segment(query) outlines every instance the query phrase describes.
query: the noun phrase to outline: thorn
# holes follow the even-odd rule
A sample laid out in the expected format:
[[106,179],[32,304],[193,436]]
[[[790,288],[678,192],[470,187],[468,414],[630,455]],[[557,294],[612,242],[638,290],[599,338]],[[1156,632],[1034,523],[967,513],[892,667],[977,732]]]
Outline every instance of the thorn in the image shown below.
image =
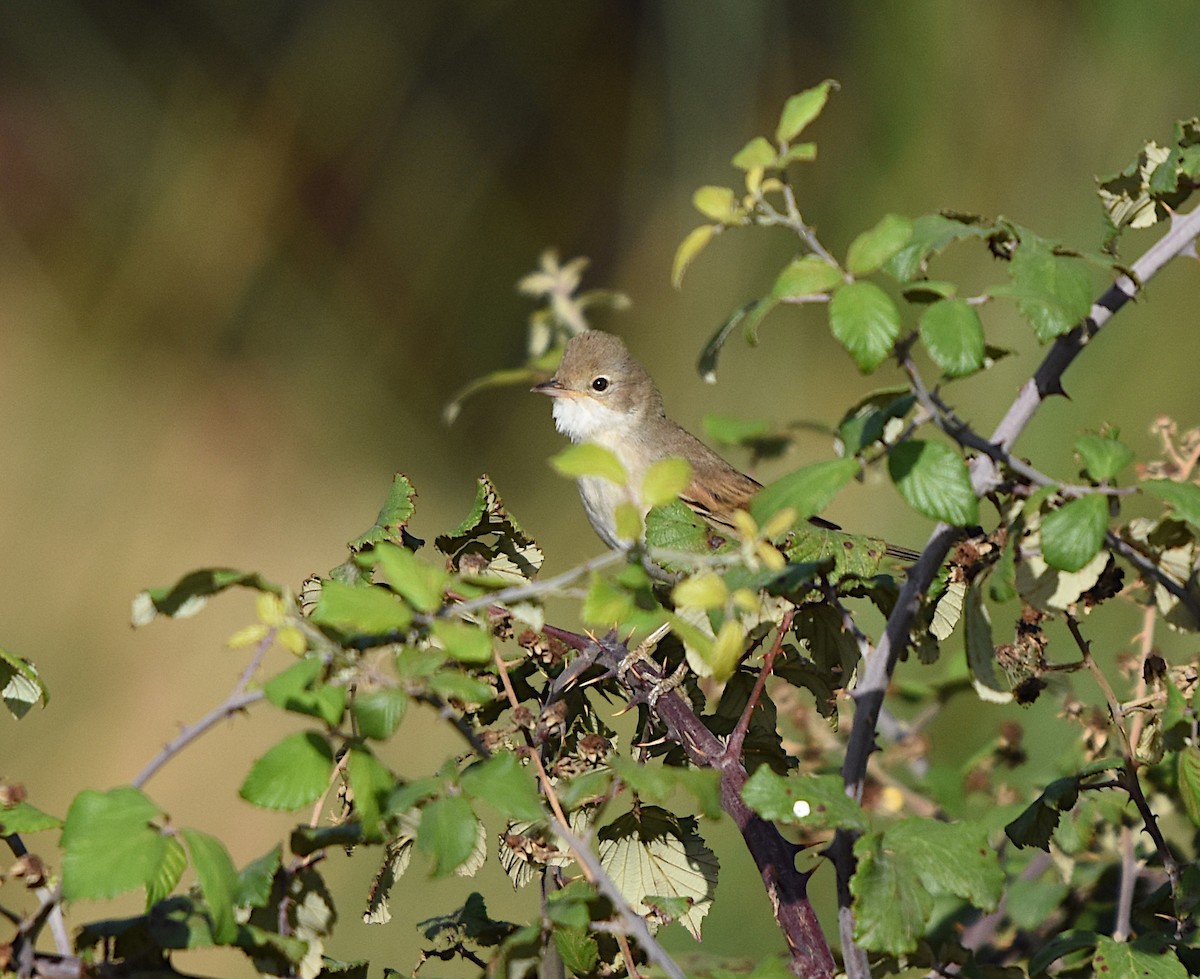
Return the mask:
[[665,735],[649,742],[638,742],[632,746],[636,748],[645,748],[652,747],[656,745],[664,743],[668,740]]

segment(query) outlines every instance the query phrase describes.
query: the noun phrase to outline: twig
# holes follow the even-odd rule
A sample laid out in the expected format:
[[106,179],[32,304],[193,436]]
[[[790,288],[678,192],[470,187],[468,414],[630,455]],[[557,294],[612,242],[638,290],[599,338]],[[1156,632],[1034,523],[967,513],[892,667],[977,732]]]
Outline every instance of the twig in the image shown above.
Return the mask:
[[[1159,828],[1156,815],[1150,807],[1142,789],[1138,775],[1138,761],[1135,755],[1135,744],[1123,724],[1124,712],[1111,685],[1091,654],[1090,644],[1082,635],[1075,617],[1069,612],[1065,617],[1068,628],[1081,652],[1084,662],[1104,695],[1110,715],[1123,743],[1123,767],[1119,782],[1137,808],[1145,830],[1152,839],[1169,880],[1173,903],[1178,911],[1179,905],[1180,868]],[[1177,930],[1182,924],[1182,917],[1177,914]]]
[[569,846],[573,855],[597,891],[607,897],[624,924],[626,933],[635,939],[646,953],[650,960],[672,979],[686,979],[685,974],[651,933],[645,920],[635,912],[610,876],[606,872],[586,842],[577,836],[563,823],[556,818],[551,818],[552,831]]
[[1105,537],[1106,546],[1126,559],[1145,575],[1151,578],[1180,601],[1192,616],[1195,622],[1200,624],[1200,603],[1194,594],[1169,575],[1132,545],[1109,530]]
[[[644,919],[636,913],[616,884],[602,866],[586,842],[570,832],[568,822],[553,784],[543,764],[539,752],[530,745],[527,755],[536,768],[541,787],[553,814],[550,820],[552,829],[568,846],[590,882],[613,903],[614,909],[624,922],[628,932],[633,935],[651,959],[662,967],[669,975],[684,979],[684,974],[652,935]],[[494,660],[500,675],[507,700],[514,710],[520,706],[507,671],[507,667],[498,651],[494,651]],[[622,947],[631,976],[636,975],[631,953],[626,942]]]
[[416,616],[417,620],[426,624],[436,618],[450,615],[465,616],[485,610],[494,605],[502,605],[550,594],[591,573],[626,560],[630,549],[617,548],[601,554],[554,577],[513,586],[469,600],[446,605],[434,615]]
[[740,717],[726,742],[725,752],[731,759],[740,762],[745,739],[750,725],[752,715],[764,691],[767,679],[773,668],[774,662],[781,650],[785,636],[790,631],[797,609],[793,605],[785,613],[778,627],[774,642],[765,655],[754,686]]
[[[1007,452],[1048,397],[1062,393],[1062,375],[1093,337],[1149,281],[1174,257],[1179,254],[1200,234],[1200,208],[1183,217],[1132,266],[1131,275],[1121,275],[1093,307],[1084,322],[1056,340],[1029,381],[1025,383],[988,441]],[[959,531],[940,522],[931,534],[919,560],[910,569],[875,655],[867,662],[853,694],[856,708],[842,771],[848,795],[859,800],[862,796],[868,758],[873,748],[876,724],[887,688],[901,652],[907,647],[910,628],[919,610],[923,593],[927,590]],[[988,454],[973,457],[969,467],[973,489],[977,497],[984,497],[1001,483],[997,462]],[[841,844],[833,849],[845,857],[838,866],[839,918],[852,915],[846,874],[853,872],[851,833],[840,829]],[[852,934],[852,926],[842,932]]]
[[224,701],[194,724],[185,728],[150,761],[132,781],[132,787],[140,788],[167,762],[191,743],[224,719],[233,715],[264,698],[262,690],[248,691],[247,687],[266,653],[274,641],[275,633],[273,628],[259,643],[251,660],[240,676],[234,688]]

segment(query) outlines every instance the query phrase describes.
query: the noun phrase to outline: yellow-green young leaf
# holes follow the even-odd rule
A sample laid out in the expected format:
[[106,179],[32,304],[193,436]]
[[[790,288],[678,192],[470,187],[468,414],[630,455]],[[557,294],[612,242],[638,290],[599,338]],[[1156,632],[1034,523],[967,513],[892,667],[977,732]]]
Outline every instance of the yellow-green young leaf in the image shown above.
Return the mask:
[[888,213],[874,227],[856,237],[847,252],[847,268],[855,276],[865,275],[875,271],[896,254],[908,243],[912,235],[913,224],[907,217]]
[[641,538],[643,530],[643,522],[640,510],[633,503],[626,502],[618,504],[614,511],[617,538],[622,541],[633,542]]
[[752,139],[732,158],[732,165],[738,169],[747,170],[777,166],[778,153],[768,140],[760,136]]
[[374,635],[406,631],[411,624],[412,612],[399,598],[381,587],[365,585],[351,585],[335,580],[323,581],[317,605],[311,615],[311,620],[318,625],[327,626],[342,632]]
[[738,198],[731,188],[710,185],[699,188],[693,195],[693,204],[699,212],[709,219],[724,224],[737,223],[741,218]]
[[919,330],[922,341],[936,364],[947,377],[961,377],[979,370],[984,364],[986,346],[982,323],[976,309],[963,299],[944,299],[928,306],[920,316]]
[[770,293],[776,299],[785,299],[815,295],[827,292],[842,282],[842,272],[837,267],[815,256],[809,255],[794,260],[779,273]]
[[592,442],[571,445],[550,459],[550,464],[562,475],[572,478],[587,476],[599,477],[624,486],[629,477],[623,465],[611,451],[604,447]]
[[683,276],[694,259],[720,230],[720,226],[706,224],[694,228],[684,239],[678,247],[673,260],[671,278],[672,285],[678,289],[681,285]]
[[831,88],[837,87],[833,80],[825,80],[816,86],[790,97],[786,102],[776,129],[775,137],[778,142],[786,143],[792,140],[819,115],[825,105]]
[[597,574],[593,578],[580,614],[587,625],[610,627],[615,623],[622,622],[633,610],[633,599],[629,593]]
[[709,660],[713,679],[719,682],[725,681],[734,673],[746,647],[746,633],[741,623],[735,619],[727,619],[718,631]]
[[642,500],[648,506],[663,506],[678,498],[688,486],[692,477],[692,466],[683,458],[666,458],[652,464],[647,471],[642,483]]
[[853,357],[861,372],[868,373],[877,368],[890,354],[901,329],[900,313],[889,296],[873,282],[857,281],[836,290],[830,303],[829,316],[832,333]]
[[712,571],[703,571],[679,582],[672,591],[672,601],[678,606],[689,606],[707,609],[722,606],[728,597],[728,589],[722,578]]
[[910,440],[898,444],[888,456],[889,474],[904,499],[918,512],[928,517],[957,526],[966,526],[978,523],[979,515],[978,500],[974,492],[965,463],[957,453],[942,443]]
[[431,629],[434,636],[439,640],[450,655],[461,662],[474,663],[484,663],[492,660],[492,642],[490,634],[482,628],[460,621],[438,619],[432,624]]

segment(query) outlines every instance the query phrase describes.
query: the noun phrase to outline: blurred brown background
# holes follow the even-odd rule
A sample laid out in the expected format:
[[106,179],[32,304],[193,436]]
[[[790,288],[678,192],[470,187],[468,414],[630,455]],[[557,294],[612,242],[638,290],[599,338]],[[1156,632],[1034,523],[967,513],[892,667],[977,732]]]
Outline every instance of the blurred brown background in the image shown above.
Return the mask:
[[[61,815],[76,790],[126,783],[175,731],[224,696],[245,660],[222,642],[254,614],[248,597],[225,597],[197,619],[130,632],[128,603],[137,591],[206,564],[253,568],[287,585],[341,561],[343,543],[370,525],[395,470],[408,472],[421,492],[415,532],[430,538],[466,513],[476,473],[490,472],[513,512],[546,547],[551,572],[598,552],[570,486],[544,464],[560,446],[543,400],[514,389],[474,399],[450,430],[440,424],[441,405],[466,379],[521,361],[528,304],[513,288],[547,245],[594,260],[585,283],[626,291],[634,307],[596,323],[622,333],[659,378],[672,412],[695,429],[707,411],[832,424],[854,398],[897,377],[861,378],[828,337],[820,311],[779,311],[767,319],[758,351],[730,343],[716,388],[705,387],[692,369],[701,344],[734,307],[764,291],[795,248],[783,234],[725,234],[697,261],[680,293],[667,282],[674,246],[699,219],[689,204],[695,186],[737,180],[727,160],[751,136],[769,131],[786,96],[830,76],[843,85],[812,132],[822,156],[797,176],[803,210],[835,253],[888,210],[914,215],[941,207],[1004,215],[1079,247],[1095,249],[1102,229],[1091,178],[1124,166],[1147,138],[1169,139],[1172,121],[1200,112],[1194,2],[1123,3],[789,2],[344,2],[179,0],[173,3],[29,1],[0,5],[0,595],[0,644],[38,663],[55,700],[19,724],[0,717],[0,775],[25,783],[35,804]],[[1051,404],[1020,448],[1052,474],[1074,476],[1069,456],[1037,457],[1039,436],[1113,421],[1142,453],[1157,413],[1200,422],[1195,380],[1195,267],[1170,269],[1066,379],[1074,401]],[[239,864],[265,850],[292,819],[254,811],[235,797],[249,761],[290,728],[262,713],[224,726],[148,784],[174,820],[223,835]],[[332,860],[344,925],[330,951],[408,971],[417,948],[410,924],[463,898],[456,884],[428,886],[418,863],[395,899],[396,922],[371,931],[356,922],[373,857]],[[708,929],[712,951],[753,957],[779,943],[746,856],[725,851],[725,877]],[[990,340],[1019,350],[965,400],[966,415],[988,430],[1037,359],[1026,330],[1000,306],[984,313]],[[927,526],[898,512],[888,487],[851,489],[830,514],[847,525],[917,545]],[[384,758],[405,776],[424,773],[426,759],[410,746],[430,730],[415,715]],[[761,477],[831,454],[829,440],[813,435]],[[501,915],[509,892],[492,864],[479,885]],[[222,957],[195,960],[217,974],[243,974],[244,967]]]

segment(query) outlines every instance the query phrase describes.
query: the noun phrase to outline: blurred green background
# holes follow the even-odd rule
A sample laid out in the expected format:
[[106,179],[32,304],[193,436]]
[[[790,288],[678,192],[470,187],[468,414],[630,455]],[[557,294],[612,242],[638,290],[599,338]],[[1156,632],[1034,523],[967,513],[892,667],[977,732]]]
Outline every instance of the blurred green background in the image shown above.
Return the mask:
[[[620,332],[657,376],[673,415],[695,429],[706,412],[834,424],[848,403],[897,377],[862,378],[829,338],[820,310],[774,312],[757,351],[732,341],[713,389],[692,369],[701,344],[733,308],[764,291],[796,247],[783,233],[724,234],[694,265],[680,293],[668,281],[674,246],[699,219],[689,204],[695,186],[737,180],[727,160],[750,136],[770,132],[785,97],[830,76],[843,86],[813,130],[821,159],[797,173],[801,208],[835,253],[888,210],[915,215],[942,207],[1006,216],[1077,247],[1096,249],[1102,230],[1092,177],[1124,167],[1147,138],[1169,139],[1172,121],[1200,112],[1194,0],[1068,3],[844,2],[347,2],[178,0],[171,3],[28,1],[0,5],[0,593],[0,644],[36,661],[55,699],[18,725],[0,718],[0,776],[25,783],[35,804],[61,815],[77,790],[126,783],[169,737],[225,695],[245,661],[222,643],[254,614],[248,597],[225,597],[197,619],[130,632],[129,599],[196,566],[250,567],[290,586],[341,561],[344,543],[370,525],[396,469],[410,474],[421,493],[415,531],[427,538],[457,522],[472,502],[474,476],[487,471],[557,572],[599,551],[570,486],[544,463],[560,447],[543,400],[516,389],[483,394],[447,430],[440,407],[465,380],[522,361],[528,303],[513,287],[547,246],[593,259],[585,283],[626,291],[634,305],[595,324]],[[1019,448],[1051,474],[1073,477],[1070,455],[1037,455],[1043,440],[1109,420],[1144,454],[1156,414],[1200,422],[1194,354],[1195,317],[1195,267],[1169,269],[1066,378],[1073,400],[1049,404]],[[224,725],[148,784],[175,821],[221,834],[239,864],[264,851],[293,820],[253,810],[235,796],[248,764],[286,728],[264,714]],[[373,857],[331,860],[343,923],[330,952],[408,971],[418,948],[411,924],[462,899],[457,883],[428,885],[418,865],[396,893],[394,923],[372,930],[357,923]],[[711,951],[754,958],[780,944],[748,856],[726,847],[720,898],[707,926]],[[1019,352],[964,392],[964,415],[989,431],[1039,355],[1007,308],[984,313],[990,340]],[[829,515],[850,527],[918,545],[928,526],[902,514],[890,489],[871,483],[841,496]],[[442,747],[419,717],[384,758],[404,776],[424,773]],[[812,434],[760,478],[831,455],[828,439]],[[501,916],[511,899],[493,863],[479,886]],[[1000,720],[964,701],[962,715],[986,741]],[[1004,271],[981,260],[948,266],[984,284]],[[230,956],[190,957],[217,975],[245,973]],[[1150,237],[1123,246],[1130,261]]]

